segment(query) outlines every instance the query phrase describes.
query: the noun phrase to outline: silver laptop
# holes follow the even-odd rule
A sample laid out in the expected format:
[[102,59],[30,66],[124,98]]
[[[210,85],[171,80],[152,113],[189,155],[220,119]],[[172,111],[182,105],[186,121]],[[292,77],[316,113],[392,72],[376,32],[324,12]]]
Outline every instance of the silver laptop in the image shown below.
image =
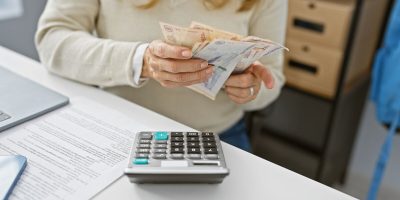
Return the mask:
[[54,110],[65,105],[69,102],[68,98],[44,87],[34,82],[9,71],[2,67],[0,67],[0,132],[4,130]]

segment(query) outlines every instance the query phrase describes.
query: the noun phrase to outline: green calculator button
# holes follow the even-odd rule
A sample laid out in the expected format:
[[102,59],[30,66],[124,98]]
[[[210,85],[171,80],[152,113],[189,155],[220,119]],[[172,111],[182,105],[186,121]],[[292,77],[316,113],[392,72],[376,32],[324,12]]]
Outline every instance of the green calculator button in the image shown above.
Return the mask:
[[133,164],[138,165],[147,165],[148,163],[148,159],[140,158],[138,158],[134,160],[133,163]]
[[168,140],[168,132],[155,132],[154,134],[155,140]]

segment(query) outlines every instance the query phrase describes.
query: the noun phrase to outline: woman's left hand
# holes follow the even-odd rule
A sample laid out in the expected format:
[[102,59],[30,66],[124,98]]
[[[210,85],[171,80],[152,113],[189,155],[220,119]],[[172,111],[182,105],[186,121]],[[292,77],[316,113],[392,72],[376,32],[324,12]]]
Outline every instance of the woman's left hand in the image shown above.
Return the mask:
[[262,81],[268,89],[272,89],[274,86],[274,79],[271,73],[267,68],[257,61],[250,66],[247,70],[240,74],[234,74],[229,77],[225,84],[225,91],[228,95],[231,100],[238,104],[243,104],[254,100],[257,96],[260,90]]

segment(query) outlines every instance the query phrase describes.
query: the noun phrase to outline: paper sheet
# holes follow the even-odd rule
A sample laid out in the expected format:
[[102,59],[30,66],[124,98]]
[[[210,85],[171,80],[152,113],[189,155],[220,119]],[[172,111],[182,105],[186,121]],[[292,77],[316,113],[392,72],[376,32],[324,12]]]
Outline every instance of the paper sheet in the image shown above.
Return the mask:
[[11,199],[28,199],[32,200],[61,199],[88,199],[109,185],[123,174],[123,170],[127,165],[127,160],[135,132],[149,129],[129,119],[125,115],[89,100],[80,98],[71,100],[71,104],[28,123],[7,131],[0,133],[0,154],[20,154],[28,157],[28,165],[12,194]]

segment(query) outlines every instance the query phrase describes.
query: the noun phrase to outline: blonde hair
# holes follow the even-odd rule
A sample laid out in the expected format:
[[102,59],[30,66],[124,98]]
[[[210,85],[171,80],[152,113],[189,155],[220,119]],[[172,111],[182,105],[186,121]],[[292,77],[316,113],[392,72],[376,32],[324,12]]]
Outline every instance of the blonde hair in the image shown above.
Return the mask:
[[[229,0],[202,0],[205,7],[211,10],[216,9],[222,8]],[[241,5],[238,9],[237,11],[240,12],[242,12],[250,10],[259,0],[243,0]],[[148,1],[139,5],[136,5],[136,7],[143,9],[148,9],[152,7],[157,4],[159,0],[146,0]]]

